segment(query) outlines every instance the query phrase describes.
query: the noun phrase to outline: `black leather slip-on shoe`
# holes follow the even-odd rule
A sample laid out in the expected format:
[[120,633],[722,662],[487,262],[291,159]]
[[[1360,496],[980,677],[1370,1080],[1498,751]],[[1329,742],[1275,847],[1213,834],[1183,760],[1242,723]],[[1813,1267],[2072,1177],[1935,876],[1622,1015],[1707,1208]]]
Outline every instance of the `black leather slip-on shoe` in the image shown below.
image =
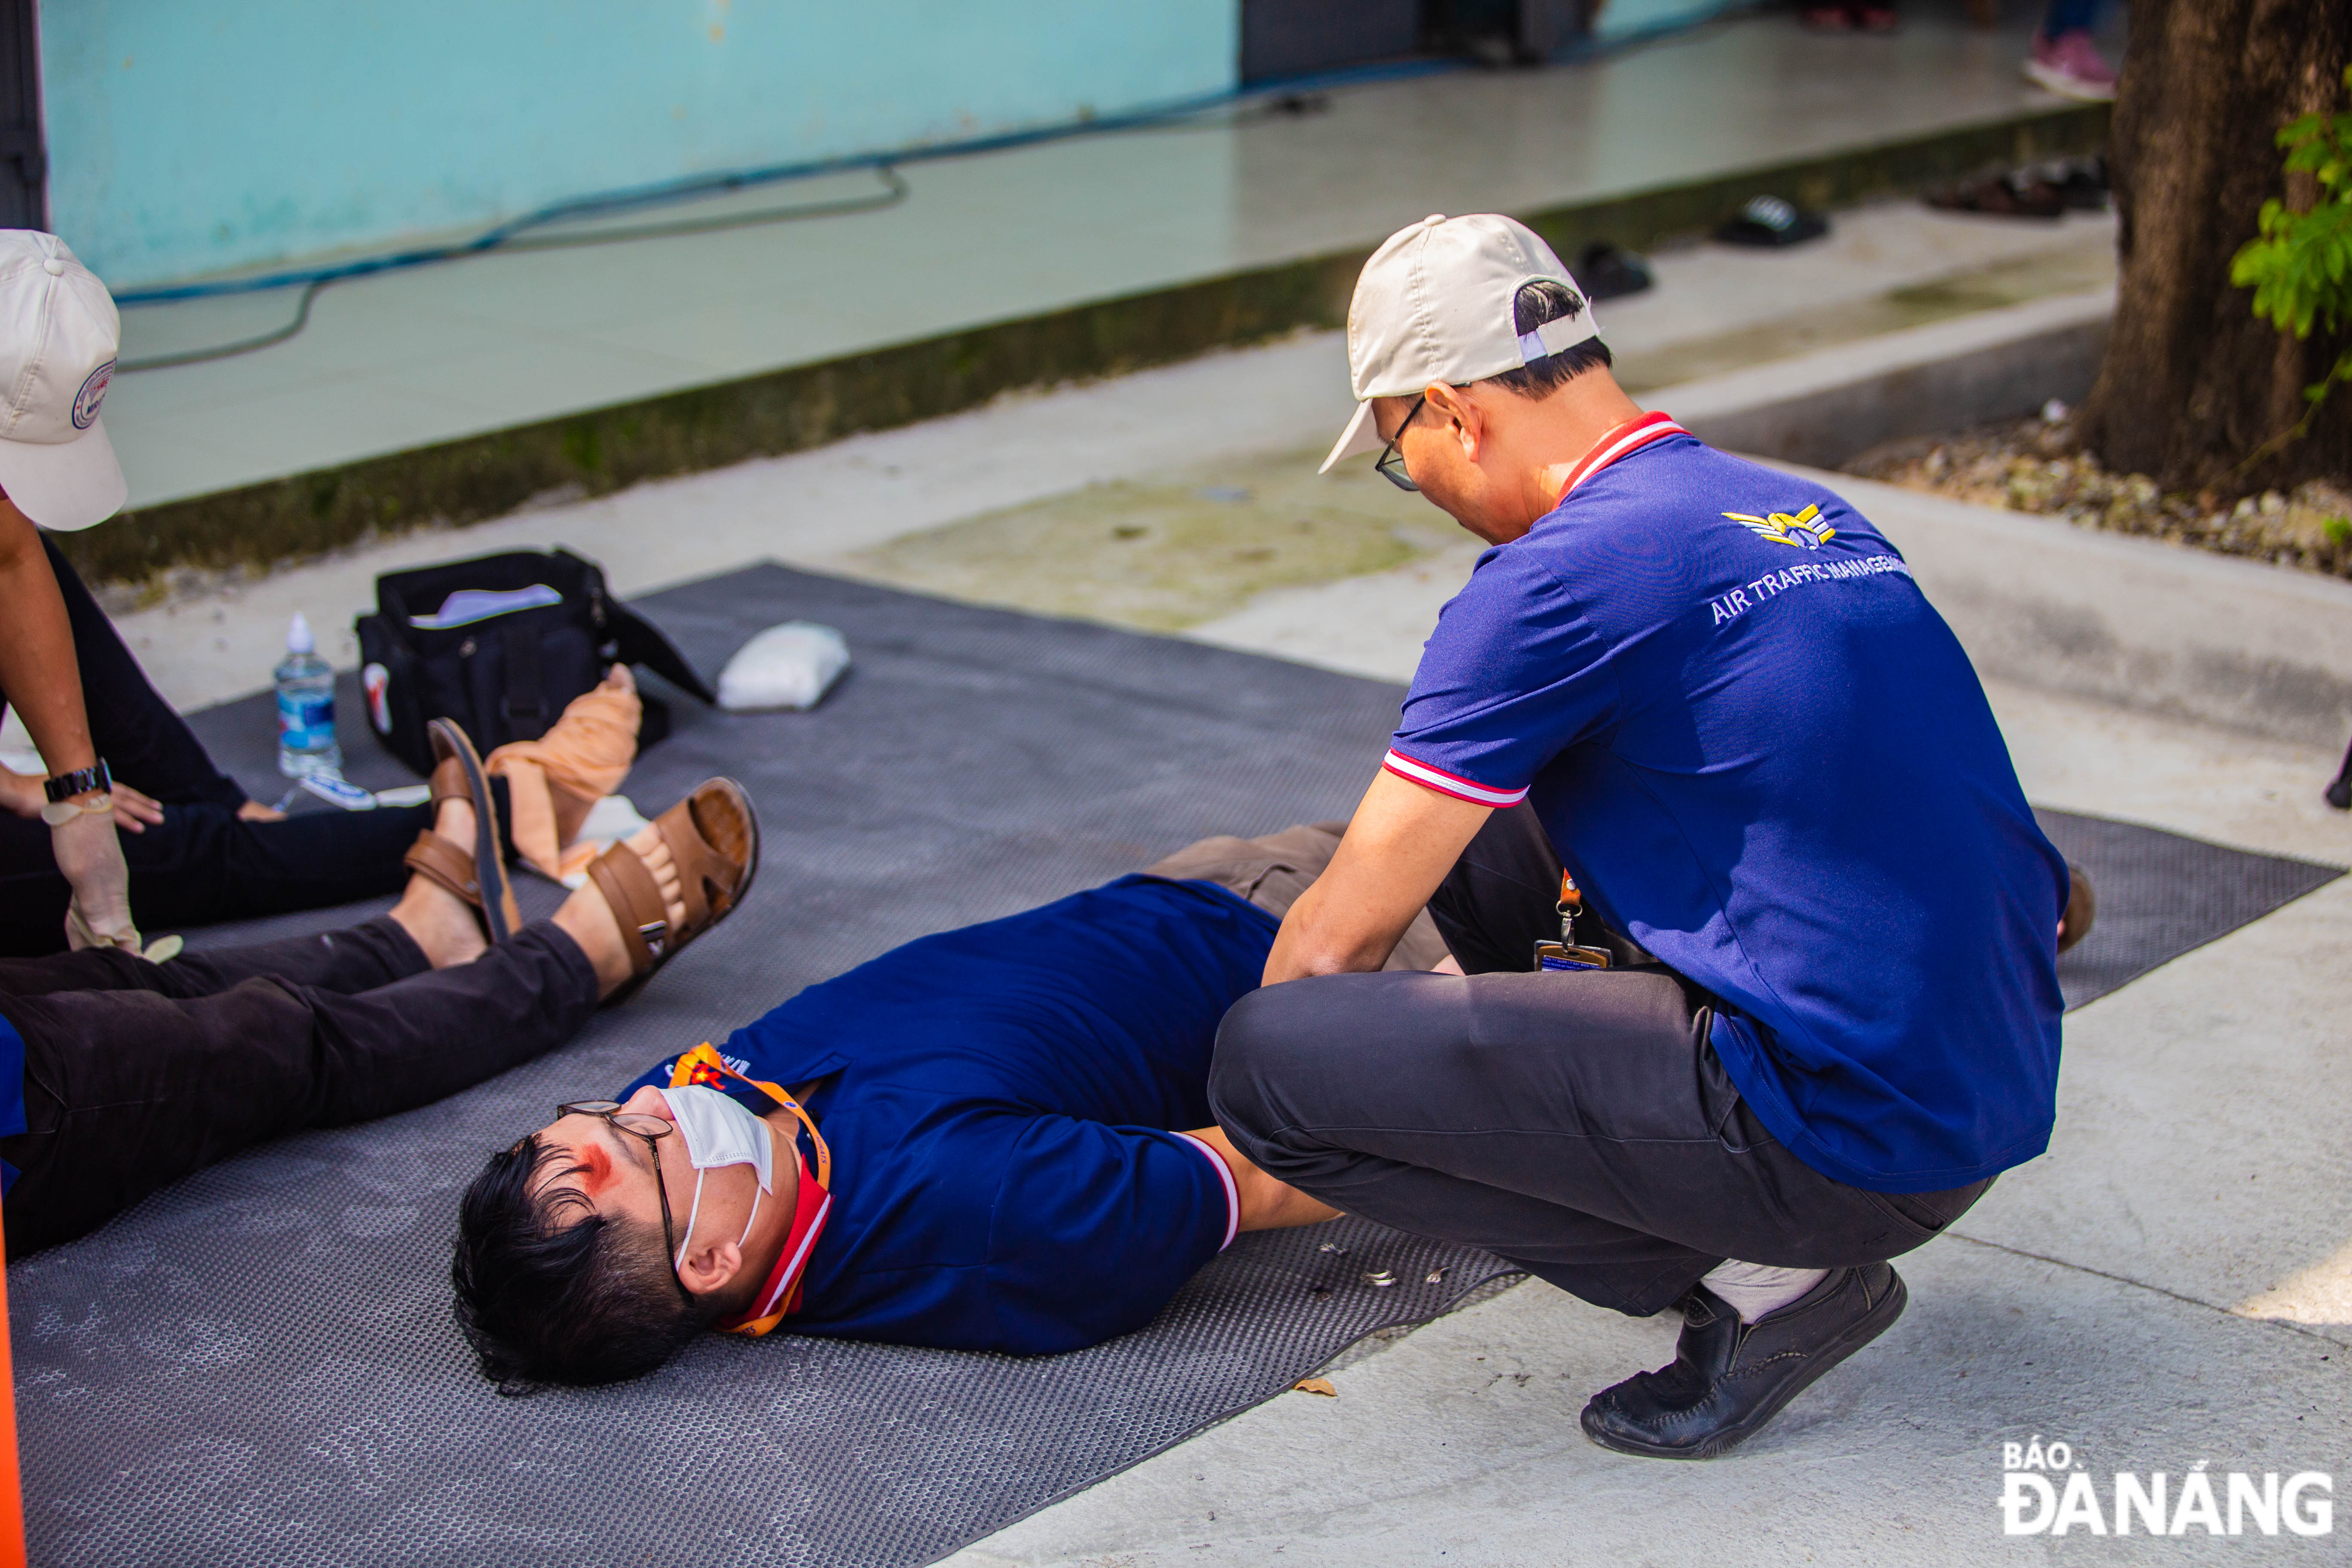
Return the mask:
[[1893,1325],[1907,1303],[1907,1289],[1890,1265],[1883,1262],[1833,1271],[1800,1299],[1750,1325],[1704,1286],[1695,1286],[1683,1301],[1685,1321],[1674,1364],[1657,1372],[1640,1373],[1591,1397],[1581,1414],[1580,1426],[1593,1442],[1618,1452],[1645,1457],[1704,1460],[1719,1456],[1756,1433],[1804,1388]]

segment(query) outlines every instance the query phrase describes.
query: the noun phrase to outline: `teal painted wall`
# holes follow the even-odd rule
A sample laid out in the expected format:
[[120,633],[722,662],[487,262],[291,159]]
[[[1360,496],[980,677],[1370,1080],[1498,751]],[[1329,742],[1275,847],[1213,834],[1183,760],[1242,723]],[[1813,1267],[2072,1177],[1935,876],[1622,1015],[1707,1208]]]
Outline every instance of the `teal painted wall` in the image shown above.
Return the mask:
[[1606,40],[1703,19],[1734,8],[1743,0],[1608,0],[1595,22],[1594,35]]
[[1236,0],[42,0],[40,24],[52,226],[116,288],[491,222],[570,196],[732,168],[891,149],[1102,115],[1231,87],[1238,62]]

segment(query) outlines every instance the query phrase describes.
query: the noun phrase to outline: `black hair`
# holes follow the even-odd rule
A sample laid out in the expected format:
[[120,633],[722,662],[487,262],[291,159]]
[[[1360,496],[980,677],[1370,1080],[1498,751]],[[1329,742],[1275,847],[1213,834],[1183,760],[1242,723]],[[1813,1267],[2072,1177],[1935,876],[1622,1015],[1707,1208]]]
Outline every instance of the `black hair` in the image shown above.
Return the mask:
[[[1529,400],[1539,401],[1580,374],[1613,365],[1613,357],[1606,344],[1596,336],[1487,380]],[[1522,285],[1514,296],[1514,328],[1522,336],[1554,320],[1572,320],[1585,310],[1586,302],[1562,282],[1539,279]]]
[[715,1295],[688,1300],[677,1286],[656,1226],[601,1216],[580,1189],[553,1181],[534,1194],[534,1182],[563,1151],[530,1136],[491,1157],[462,1198],[452,1269],[456,1318],[486,1377],[518,1391],[538,1384],[592,1384],[626,1380],[652,1370],[721,1316],[726,1304]]

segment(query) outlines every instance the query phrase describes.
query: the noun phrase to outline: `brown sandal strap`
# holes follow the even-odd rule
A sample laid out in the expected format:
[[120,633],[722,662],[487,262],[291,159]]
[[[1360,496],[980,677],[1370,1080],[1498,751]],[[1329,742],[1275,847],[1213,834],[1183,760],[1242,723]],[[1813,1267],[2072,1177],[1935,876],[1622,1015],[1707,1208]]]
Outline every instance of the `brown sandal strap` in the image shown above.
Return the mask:
[[680,879],[682,899],[687,913],[681,940],[699,932],[730,910],[745,879],[745,862],[727,856],[706,834],[697,803],[707,803],[707,809],[713,813],[732,805],[731,794],[721,785],[705,784],[662,814],[655,823],[669,848]]
[[436,763],[430,780],[430,804],[436,812],[439,805],[446,800],[458,799],[472,804],[472,797],[462,760],[452,754]]
[[479,911],[482,907],[481,892],[473,859],[428,829],[422,831],[403,858],[407,869],[438,885]]
[[707,852],[687,810],[687,803],[682,801],[659,816],[656,824],[670,851],[673,865],[679,880],[680,901],[684,908],[683,934],[698,931],[709,923],[709,907],[700,870],[700,858]]
[[667,952],[675,949],[677,934],[669,930],[665,903],[654,876],[626,842],[616,842],[589,864],[588,870],[620,928],[633,975],[643,975],[654,968]]
[[[748,887],[758,858],[757,822],[746,795],[730,780],[709,779],[655,821],[679,879],[683,918],[673,927],[654,873],[625,841],[616,842],[589,864],[589,875],[615,917],[631,965],[631,978],[610,1000],[629,994],[654,970],[732,910]],[[740,847],[740,858],[726,852],[730,846]]]

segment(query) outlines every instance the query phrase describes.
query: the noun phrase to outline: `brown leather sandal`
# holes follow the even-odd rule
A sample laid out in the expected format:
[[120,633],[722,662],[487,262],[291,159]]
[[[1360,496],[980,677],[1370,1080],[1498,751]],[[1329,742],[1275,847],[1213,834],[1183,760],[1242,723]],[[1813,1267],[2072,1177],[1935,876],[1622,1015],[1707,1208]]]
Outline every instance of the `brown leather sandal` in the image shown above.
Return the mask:
[[467,785],[464,765],[459,758],[453,754],[441,757],[430,776],[428,804],[436,811],[441,803],[450,799],[463,799],[471,802],[472,795]]
[[408,869],[445,889],[471,907],[488,941],[494,943],[509,939],[522,924],[507,872],[495,805],[482,762],[464,731],[451,720],[438,718],[428,730],[437,761],[432,778],[431,804],[436,808],[447,798],[467,799],[476,816],[476,845],[470,858],[427,827],[403,857]]
[[759,853],[758,819],[746,793],[735,781],[721,777],[707,780],[653,822],[669,850],[679,879],[684,917],[673,930],[656,878],[625,841],[616,842],[589,866],[589,873],[620,925],[633,975],[610,999],[616,1000],[633,991],[677,952],[739,907],[756,873]]

